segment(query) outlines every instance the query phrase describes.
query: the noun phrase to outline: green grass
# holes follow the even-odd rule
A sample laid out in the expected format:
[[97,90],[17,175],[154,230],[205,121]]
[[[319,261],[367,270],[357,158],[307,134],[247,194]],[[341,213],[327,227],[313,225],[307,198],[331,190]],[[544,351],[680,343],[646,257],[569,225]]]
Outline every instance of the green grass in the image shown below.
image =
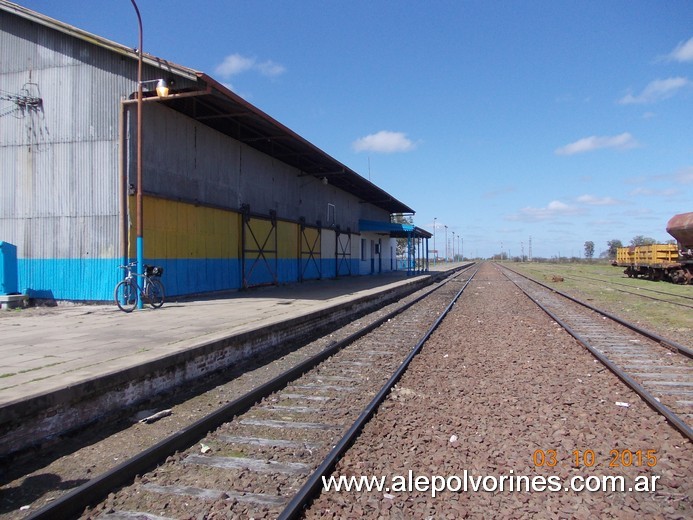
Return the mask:
[[650,299],[656,298],[693,306],[693,300],[676,297],[679,296],[693,297],[693,286],[629,278],[623,272],[623,268],[601,263],[590,264],[540,263],[508,263],[507,266],[559,290],[652,331],[687,346],[691,346],[691,334],[693,330],[693,309]]

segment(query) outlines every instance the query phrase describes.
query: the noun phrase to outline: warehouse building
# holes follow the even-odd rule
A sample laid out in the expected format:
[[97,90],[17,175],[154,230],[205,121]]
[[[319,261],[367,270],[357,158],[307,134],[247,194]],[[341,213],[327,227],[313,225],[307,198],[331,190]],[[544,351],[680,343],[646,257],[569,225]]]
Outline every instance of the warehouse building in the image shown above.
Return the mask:
[[[413,225],[392,223],[394,214],[413,215],[413,210],[205,74],[96,36],[5,0],[0,0],[0,240],[11,247],[2,249],[7,256],[16,247],[16,275],[8,268],[3,269],[4,287],[11,287],[15,275],[16,290],[35,298],[98,301],[111,300],[113,288],[124,273],[117,267],[138,257],[138,242],[142,261],[163,267],[167,295],[190,295],[309,280],[404,270],[411,273],[428,268],[427,243],[430,233]],[[406,243],[403,261],[397,254],[397,239]]]

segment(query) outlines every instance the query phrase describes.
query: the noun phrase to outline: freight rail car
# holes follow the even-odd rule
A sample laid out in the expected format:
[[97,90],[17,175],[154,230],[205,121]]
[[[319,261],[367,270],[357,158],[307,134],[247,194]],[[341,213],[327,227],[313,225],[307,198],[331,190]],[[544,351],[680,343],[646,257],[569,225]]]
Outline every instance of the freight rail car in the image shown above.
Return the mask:
[[618,248],[617,255],[614,265],[625,267],[624,274],[630,277],[641,277],[653,280],[664,280],[679,284],[693,284],[693,212],[676,215],[669,220],[666,230],[676,240],[678,244],[659,244],[635,246]]

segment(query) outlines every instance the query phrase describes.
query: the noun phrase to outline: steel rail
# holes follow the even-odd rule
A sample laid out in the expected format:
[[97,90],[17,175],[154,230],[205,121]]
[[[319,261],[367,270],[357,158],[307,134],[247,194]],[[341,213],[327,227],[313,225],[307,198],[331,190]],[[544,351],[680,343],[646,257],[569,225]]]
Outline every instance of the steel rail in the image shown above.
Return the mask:
[[606,311],[602,310],[561,291],[536,280],[514,270],[506,266],[501,266],[508,270],[559,295],[573,302],[583,306],[608,318],[626,327],[659,343],[664,347],[687,357],[693,359],[693,349],[692,349],[677,342],[663,337],[655,333],[642,328],[619,317]]
[[[633,289],[648,291],[673,297],[688,299],[693,299],[693,298],[686,296],[667,293],[650,289],[630,286],[622,283],[582,276],[572,275],[561,275],[565,278],[570,279],[587,280],[593,283],[598,283],[623,286]],[[624,289],[614,288],[613,290],[623,293],[671,305],[684,307],[693,309],[693,305],[685,303],[673,301],[648,295],[630,291]]]
[[[690,440],[693,441],[693,430],[675,413],[666,406],[661,403],[657,398],[594,347],[585,339],[560,318],[532,296],[513,280],[508,277],[526,296],[562,327],[614,374],[631,388],[653,408],[662,415],[677,429]],[[543,286],[554,292],[558,292],[549,287]]]
[[411,307],[441,288],[458,273],[475,265],[469,264],[453,270],[442,283],[370,324],[342,339],[332,343],[319,353],[247,393],[159,442],[111,469],[92,479],[28,516],[25,520],[67,520],[80,515],[88,507],[100,502],[113,490],[130,482],[137,476],[150,470],[167,457],[177,451],[188,448],[212,430],[229,421],[235,416],[245,412],[267,395],[283,388],[291,381],[296,379],[326,359]]
[[[567,278],[573,278],[589,280],[596,282],[607,283],[613,285],[617,285],[633,289],[661,294],[672,297],[693,300],[693,296],[675,294],[644,287],[634,286],[619,282],[585,276],[577,275],[563,275]],[[683,305],[689,307],[688,305],[652,297],[618,289],[617,290],[631,294],[648,298],[676,305]],[[679,284],[671,284],[676,286]]]
[[286,520],[298,518],[305,508],[318,493],[322,484],[322,478],[332,470],[338,461],[351,445],[366,424],[376,412],[379,406],[383,402],[394,385],[399,381],[411,362],[418,354],[427,340],[450,311],[478,271],[479,265],[477,268],[456,294],[450,303],[420,340],[396,371],[362,412],[346,433],[328,454],[318,468],[311,475],[308,480],[277,518],[279,520]]

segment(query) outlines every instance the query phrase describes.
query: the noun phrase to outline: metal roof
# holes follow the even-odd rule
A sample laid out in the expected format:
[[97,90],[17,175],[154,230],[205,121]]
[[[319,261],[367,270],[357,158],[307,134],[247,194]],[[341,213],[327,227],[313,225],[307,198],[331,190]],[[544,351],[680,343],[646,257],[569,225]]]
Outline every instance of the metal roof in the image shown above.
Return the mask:
[[[392,213],[414,214],[414,210],[323,151],[242,98],[208,75],[148,54],[143,53],[143,62],[167,72],[166,79],[185,78],[181,83],[190,85],[190,80],[197,85],[193,88],[186,87],[176,91],[175,81],[168,98],[158,100],[171,108],[197,121],[298,169],[305,175],[313,176],[357,197],[360,201],[371,204]],[[126,56],[134,60],[138,60],[138,51],[79,29],[8,1],[0,0],[0,9]]]
[[315,177],[355,196],[363,202],[369,203],[386,210],[390,213],[414,213],[413,209],[396,199],[391,195],[355,172],[285,126],[228,89],[205,73],[197,72],[199,90],[175,92],[175,86],[170,97],[158,99],[168,106],[212,128],[296,168],[306,175]]

